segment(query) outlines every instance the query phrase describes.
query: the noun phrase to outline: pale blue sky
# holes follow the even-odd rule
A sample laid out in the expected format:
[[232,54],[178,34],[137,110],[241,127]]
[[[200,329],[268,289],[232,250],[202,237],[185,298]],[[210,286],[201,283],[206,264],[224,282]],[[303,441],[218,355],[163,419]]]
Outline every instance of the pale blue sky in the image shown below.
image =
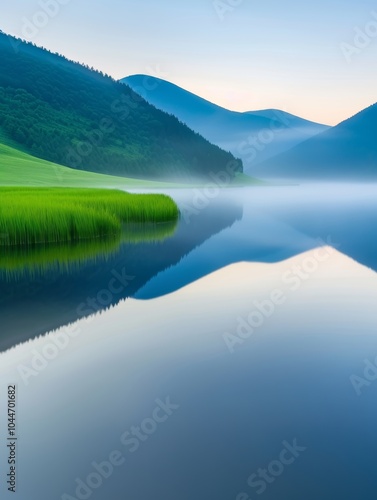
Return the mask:
[[[377,65],[377,2],[373,0],[317,0],[314,4],[297,0],[226,0],[218,2],[219,8],[229,5],[221,18],[211,0],[18,0],[11,0],[2,13],[1,30],[28,39],[53,51],[57,51],[72,59],[87,63],[118,78],[137,73],[147,73],[162,77],[227,108],[242,111],[269,108],[279,108],[307,118],[331,124],[337,123],[376,101]],[[355,27],[365,31],[368,22],[369,38],[361,40],[365,47],[346,58],[341,47],[342,43],[354,44]],[[40,16],[41,4],[59,5],[57,15],[51,15],[46,25],[36,30],[30,26],[26,31],[25,18],[45,24],[46,16]]]

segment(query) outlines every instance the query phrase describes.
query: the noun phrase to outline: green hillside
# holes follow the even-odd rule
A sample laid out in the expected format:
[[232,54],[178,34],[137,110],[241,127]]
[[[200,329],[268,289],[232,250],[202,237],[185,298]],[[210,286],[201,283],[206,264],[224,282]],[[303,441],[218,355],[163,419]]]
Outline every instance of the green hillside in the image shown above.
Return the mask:
[[0,143],[0,186],[45,186],[68,187],[122,187],[126,188],[139,187],[154,188],[174,186],[173,184],[163,183],[152,181],[106,175],[72,169],[44,160],[37,158],[6,145]]
[[[206,177],[212,171],[222,170],[231,162],[236,162],[236,170],[242,171],[242,162],[237,160],[230,154],[213,145],[173,117],[153,107],[136,94],[127,86],[101,73],[25,42],[19,43],[15,39],[0,32],[0,126],[8,138],[21,149],[37,157],[76,169],[121,176],[153,179]],[[17,42],[17,52],[13,49]]]

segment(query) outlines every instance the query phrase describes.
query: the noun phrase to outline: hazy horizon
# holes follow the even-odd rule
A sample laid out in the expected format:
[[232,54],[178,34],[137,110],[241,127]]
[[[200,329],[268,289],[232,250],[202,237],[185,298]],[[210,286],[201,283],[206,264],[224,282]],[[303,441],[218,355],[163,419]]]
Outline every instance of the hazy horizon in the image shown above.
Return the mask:
[[83,0],[77,5],[71,0],[20,0],[16,3],[8,2],[0,27],[4,32],[26,39],[69,58],[99,69],[118,79],[134,74],[149,74],[169,81],[222,107],[239,112],[276,108],[316,122],[334,125],[376,102],[374,83],[377,75],[376,59],[377,51],[377,5],[371,0],[333,0],[331,4],[321,0],[310,6],[294,0],[257,3],[247,0],[194,0],[186,4],[171,4],[166,0],[156,3],[149,0],[110,0],[105,4],[96,0]]

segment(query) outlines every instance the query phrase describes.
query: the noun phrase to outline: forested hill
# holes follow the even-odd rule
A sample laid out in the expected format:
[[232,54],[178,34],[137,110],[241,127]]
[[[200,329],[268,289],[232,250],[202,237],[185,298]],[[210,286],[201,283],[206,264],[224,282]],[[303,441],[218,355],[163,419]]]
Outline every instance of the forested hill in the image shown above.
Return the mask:
[[[154,178],[206,176],[211,172],[221,170],[236,159],[232,155],[213,145],[172,116],[158,110],[132,91],[127,85],[117,82],[110,77],[83,65],[68,60],[61,56],[9,36],[0,32],[0,127],[3,133],[18,144],[20,148],[38,157],[73,168],[111,174],[144,178]],[[238,171],[242,171],[242,162],[238,160]]]

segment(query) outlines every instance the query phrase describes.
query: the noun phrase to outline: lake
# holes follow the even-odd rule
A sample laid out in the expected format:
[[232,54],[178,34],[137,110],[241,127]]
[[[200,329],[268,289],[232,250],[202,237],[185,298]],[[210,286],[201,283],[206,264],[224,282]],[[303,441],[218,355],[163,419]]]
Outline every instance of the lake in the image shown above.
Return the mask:
[[[66,253],[44,249],[37,255],[0,260],[1,384],[18,384],[20,459],[19,468],[19,498],[44,500],[82,498],[143,500],[147,498],[243,500],[255,498],[301,500],[374,499],[377,486],[377,369],[375,363],[377,352],[377,186],[320,184],[304,186],[264,187],[227,190],[210,199],[199,190],[167,191],[180,205],[182,216],[176,227],[135,228],[120,241],[75,249],[77,258],[66,258]],[[60,344],[52,349],[52,336],[36,337],[57,328]]]

